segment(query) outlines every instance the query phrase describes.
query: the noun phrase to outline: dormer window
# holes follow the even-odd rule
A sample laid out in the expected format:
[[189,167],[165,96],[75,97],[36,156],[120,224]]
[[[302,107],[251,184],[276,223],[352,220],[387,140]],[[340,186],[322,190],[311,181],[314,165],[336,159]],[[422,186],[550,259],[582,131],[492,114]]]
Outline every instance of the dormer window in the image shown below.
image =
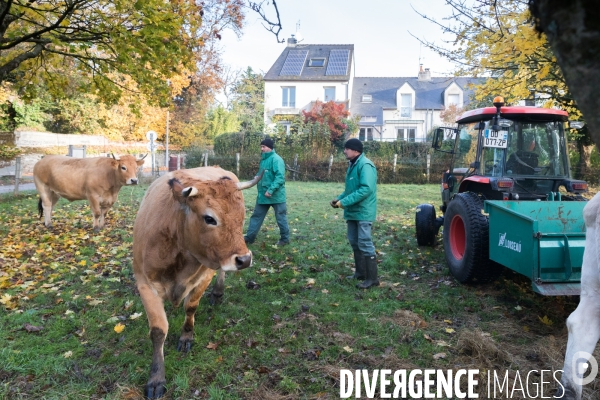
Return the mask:
[[372,101],[372,95],[362,95],[362,99],[361,102],[366,103],[371,103]]
[[324,67],[325,63],[325,58],[311,58],[309,61],[309,67]]

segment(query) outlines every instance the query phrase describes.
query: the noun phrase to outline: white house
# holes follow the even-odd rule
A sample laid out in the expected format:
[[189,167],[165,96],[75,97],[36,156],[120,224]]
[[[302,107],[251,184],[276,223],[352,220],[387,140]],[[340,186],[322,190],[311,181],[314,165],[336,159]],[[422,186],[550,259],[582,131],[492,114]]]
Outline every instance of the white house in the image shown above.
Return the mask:
[[289,115],[298,115],[303,110],[310,110],[314,102],[318,100],[323,102],[334,101],[345,104],[348,110],[352,89],[352,77],[354,73],[354,45],[324,45],[314,44],[308,45],[298,44],[292,37],[283,52],[265,75],[265,111],[264,118],[266,127],[273,127],[277,124],[287,126],[289,132],[289,122],[284,118]]
[[479,83],[479,79],[460,77],[431,77],[429,69],[422,69],[416,77],[369,77],[363,78],[357,77],[353,79],[353,90],[350,108],[351,114],[361,116],[360,123],[359,139],[387,141],[397,140],[416,141],[425,141],[427,135],[434,127],[443,125],[440,116],[441,111],[452,104],[463,107],[467,104],[472,91],[470,83]]
[[265,85],[265,126],[274,128],[277,124],[289,127],[290,123],[285,116],[298,115],[303,110],[310,110],[314,102],[318,100],[326,102],[332,100],[344,104],[353,116],[360,116],[359,139],[367,141],[371,140],[388,141],[396,140],[425,141],[428,132],[434,127],[442,125],[440,114],[442,110],[452,104],[462,107],[466,105],[472,92],[469,83],[479,83],[479,79],[460,77],[432,77],[428,68],[420,70],[417,77],[354,77],[354,45],[299,44],[291,37],[288,45],[264,77]]

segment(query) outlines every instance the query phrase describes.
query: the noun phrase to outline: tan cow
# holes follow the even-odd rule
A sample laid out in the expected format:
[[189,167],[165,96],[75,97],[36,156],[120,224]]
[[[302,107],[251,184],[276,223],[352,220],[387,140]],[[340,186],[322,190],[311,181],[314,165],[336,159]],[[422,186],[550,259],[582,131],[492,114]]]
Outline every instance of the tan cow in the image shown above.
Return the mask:
[[35,185],[40,196],[38,207],[40,217],[45,214],[44,222],[46,227],[52,227],[52,211],[61,196],[70,201],[88,199],[94,218],[93,226],[95,231],[104,227],[106,213],[117,199],[119,190],[125,185],[134,185],[138,183],[136,172],[139,166],[143,165],[143,158],[138,160],[134,156],[128,155],[118,157],[113,154],[113,158],[74,158],[66,156],[52,155],[46,156],[35,164],[33,171]]
[[252,181],[241,183],[234,174],[217,167],[203,167],[194,169],[174,171],[156,180],[149,188],[143,200],[134,223],[133,244],[133,267],[137,285],[149,321],[150,335],[153,346],[153,355],[150,376],[145,389],[146,396],[152,399],[162,397],[165,392],[165,373],[163,348],[168,329],[168,323],[163,302],[168,301],[177,306],[183,301],[186,315],[178,346],[179,351],[188,352],[193,341],[194,315],[201,297],[214,276],[216,270],[225,271],[237,271],[251,266],[252,254],[245,244],[242,232],[245,214],[244,198],[241,190],[255,185],[263,175],[255,177]]

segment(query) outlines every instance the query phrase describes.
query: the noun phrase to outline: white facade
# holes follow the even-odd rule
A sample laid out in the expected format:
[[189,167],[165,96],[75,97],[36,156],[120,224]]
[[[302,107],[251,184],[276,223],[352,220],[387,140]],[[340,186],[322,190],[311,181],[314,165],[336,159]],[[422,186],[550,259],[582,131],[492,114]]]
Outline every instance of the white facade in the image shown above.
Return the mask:
[[[332,100],[341,103],[345,103],[348,110],[352,88],[351,82],[329,81],[265,81],[265,99],[264,118],[266,127],[273,128],[278,124],[272,121],[273,115],[300,115],[302,110],[309,111],[315,101],[326,102]],[[293,103],[290,102],[290,88],[293,88],[294,96]],[[333,93],[336,98],[329,98]],[[285,125],[285,121],[279,123]],[[286,96],[284,102],[284,91]]]

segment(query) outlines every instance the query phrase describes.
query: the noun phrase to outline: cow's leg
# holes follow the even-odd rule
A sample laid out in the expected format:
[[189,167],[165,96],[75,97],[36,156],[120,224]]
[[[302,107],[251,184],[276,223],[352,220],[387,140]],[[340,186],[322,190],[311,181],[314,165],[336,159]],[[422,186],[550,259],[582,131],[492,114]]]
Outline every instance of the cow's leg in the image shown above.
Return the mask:
[[217,278],[213,286],[210,297],[209,302],[211,306],[221,303],[224,292],[224,287],[225,273],[222,269],[218,269]]
[[[579,305],[573,313],[567,318],[567,325],[569,334],[561,382],[562,387],[559,387],[555,396],[564,400],[581,400],[582,392],[581,380],[584,372],[585,354],[592,354],[600,337],[600,260],[598,256],[598,247],[600,239],[599,230],[600,215],[596,215],[595,223],[591,224],[586,220],[586,241],[583,259],[581,279],[581,293]],[[588,210],[588,206],[594,206],[592,202],[600,200],[595,198],[585,207],[591,214],[597,214],[597,208]],[[591,217],[584,210],[584,215],[586,219]]]
[[186,315],[180,338],[178,344],[177,351],[188,352],[191,348],[193,342],[195,315],[196,309],[203,294],[210,283],[214,275],[214,271],[207,268],[206,269],[197,286],[192,289],[185,299],[184,304],[184,308]]
[[102,213],[100,204],[97,198],[96,199],[93,195],[88,198],[88,199],[93,216],[94,220],[93,225],[94,231],[97,232],[103,227],[103,222],[102,225],[100,224]]
[[585,371],[584,363],[588,361],[583,355],[588,354],[592,354],[600,337],[600,295],[596,293],[592,296],[581,296],[580,302],[576,310],[571,314],[567,320],[567,325],[569,334],[561,382],[563,387],[559,387],[556,396],[565,400],[577,400],[581,399],[582,393],[582,387],[580,383]]
[[145,388],[145,395],[150,399],[156,399],[162,397],[166,390],[165,386],[166,382],[165,376],[164,355],[164,344],[168,329],[168,323],[162,299],[156,295],[150,287],[144,283],[138,283],[138,289],[148,318],[150,331],[150,337],[152,342],[153,350],[152,362],[150,370],[150,376]]
[[60,196],[53,191],[46,187],[42,190],[39,190],[40,199],[43,212],[44,216],[44,222],[45,226],[49,228],[52,227],[52,220],[51,222],[52,215],[52,211],[54,207],[60,198]]

